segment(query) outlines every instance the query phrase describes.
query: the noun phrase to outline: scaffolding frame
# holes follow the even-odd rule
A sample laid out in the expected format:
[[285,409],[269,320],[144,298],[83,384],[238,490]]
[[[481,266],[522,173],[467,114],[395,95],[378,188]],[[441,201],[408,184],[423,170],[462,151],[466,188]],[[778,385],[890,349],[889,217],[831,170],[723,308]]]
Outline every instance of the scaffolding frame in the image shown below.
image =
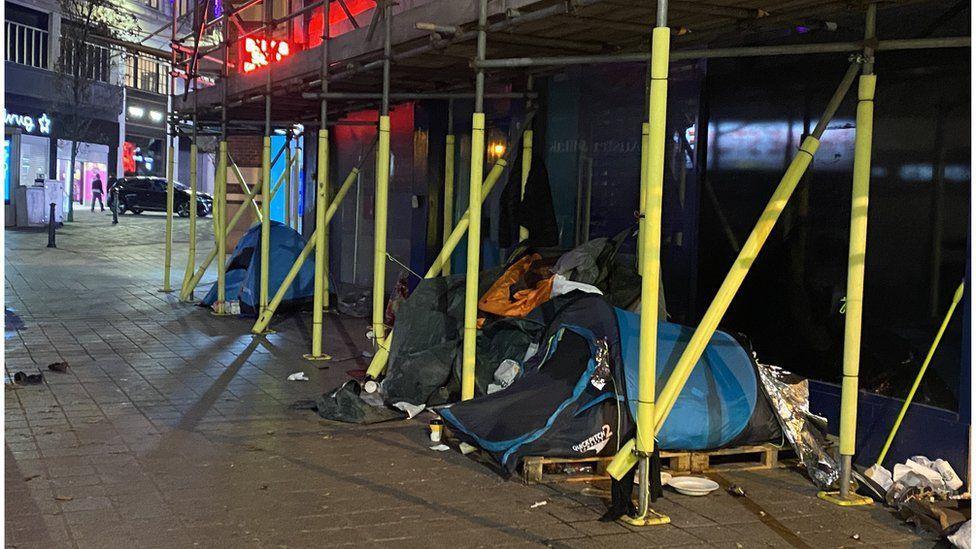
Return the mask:
[[[742,31],[741,24],[783,24],[801,15],[827,15],[837,4],[823,0],[786,1],[777,13],[744,6],[718,6],[678,0],[626,4],[605,0],[542,1],[510,0],[502,10],[488,0],[474,0],[476,20],[428,22],[409,14],[406,28],[427,33],[422,38],[398,28],[406,38],[393,49],[394,10],[392,0],[376,0],[371,24],[362,29],[342,0],[322,0],[274,20],[270,0],[252,0],[200,25],[198,36],[221,24],[223,35],[219,44],[204,51],[195,46],[182,74],[192,79],[201,59],[212,60],[223,51],[219,91],[206,93],[220,98],[202,113],[197,109],[202,90],[194,90],[192,115],[194,144],[198,128],[220,127],[214,225],[217,237],[218,295],[216,314],[224,314],[225,241],[231,227],[260,191],[262,237],[261,315],[251,331],[266,334],[276,306],[310,252],[315,251],[315,284],[311,360],[329,359],[322,351],[322,315],[328,304],[328,224],[359,171],[359,165],[351,171],[330,203],[328,128],[346,113],[378,106],[372,336],[377,348],[367,377],[379,378],[385,366],[392,334],[383,323],[387,233],[391,100],[449,99],[444,196],[453,196],[455,141],[452,100],[473,98],[468,210],[454,225],[452,204],[444,203],[444,248],[428,270],[427,277],[450,273],[449,257],[460,240],[467,238],[466,276],[461,399],[473,399],[481,218],[481,204],[508,163],[499,158],[485,179],[485,99],[492,96],[534,100],[530,72],[524,92],[486,93],[486,75],[510,80],[511,72],[576,65],[650,62],[647,119],[642,125],[639,260],[642,284],[637,436],[622,446],[608,470],[618,479],[636,464],[640,470],[638,515],[627,520],[636,525],[666,524],[668,518],[651,510],[648,480],[654,441],[684,385],[817,150],[828,123],[858,76],[858,101],[849,257],[841,415],[841,480],[836,493],[820,493],[820,497],[843,506],[866,503],[848,490],[856,429],[857,387],[874,93],[873,55],[878,51],[970,47],[970,37],[878,40],[875,35],[876,1],[865,0],[865,35],[862,41],[670,50],[674,46],[719,40]],[[654,380],[659,285],[667,81],[669,62],[695,59],[852,53],[850,65],[812,133],[805,138],[692,337],[658,396]],[[314,119],[300,113],[305,105],[283,110],[284,119],[272,121],[273,96],[297,94],[302,100],[318,102],[318,132],[316,226],[309,243],[272,300],[267,282],[271,187],[270,137],[273,125],[316,125]],[[257,77],[242,78],[230,99],[230,22],[254,6],[264,5],[262,25],[237,37],[266,33],[321,6],[326,14],[317,75],[303,79],[299,67],[283,67],[285,83],[274,85],[273,63],[266,68],[260,92],[255,92]],[[252,105],[264,100],[261,177],[230,224],[226,219],[228,110],[237,109],[236,128],[257,128],[260,121],[247,115]],[[450,77],[428,89],[397,74],[398,85],[407,91],[392,92],[394,62],[402,69],[408,60],[428,60],[442,56],[449,60],[444,67],[457,67],[460,58],[474,71],[473,88]],[[546,35],[545,23],[598,26],[620,39],[621,52],[601,53],[611,41],[573,40]],[[331,63],[332,36],[327,14],[335,1],[364,40],[358,51],[344,39],[339,62]],[[172,209],[172,162],[170,158],[164,290],[169,287]],[[522,192],[531,163],[532,129],[528,118],[523,130]],[[489,35],[508,51],[532,54],[488,58]],[[173,75],[177,74],[176,50],[188,37],[177,39],[173,17]],[[634,22],[634,14],[653,13],[654,26]],[[182,285],[190,293],[209,261]],[[449,16],[471,14],[471,5],[442,10]],[[361,90],[377,84],[367,76],[380,71],[380,94]],[[686,32],[695,16],[702,20],[698,32]],[[376,48],[374,32],[382,24],[382,44]],[[551,50],[572,51],[573,55],[538,55]],[[729,17],[740,25],[730,29]]]

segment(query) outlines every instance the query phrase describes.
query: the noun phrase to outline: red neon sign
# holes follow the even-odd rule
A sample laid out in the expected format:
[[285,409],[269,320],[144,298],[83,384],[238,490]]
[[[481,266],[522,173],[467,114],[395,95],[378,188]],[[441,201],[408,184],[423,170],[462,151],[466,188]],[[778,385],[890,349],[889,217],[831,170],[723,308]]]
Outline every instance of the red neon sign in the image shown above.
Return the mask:
[[271,40],[247,37],[243,39],[240,50],[241,54],[241,65],[243,72],[248,73],[277,62],[291,54],[291,48],[288,42],[283,40]]

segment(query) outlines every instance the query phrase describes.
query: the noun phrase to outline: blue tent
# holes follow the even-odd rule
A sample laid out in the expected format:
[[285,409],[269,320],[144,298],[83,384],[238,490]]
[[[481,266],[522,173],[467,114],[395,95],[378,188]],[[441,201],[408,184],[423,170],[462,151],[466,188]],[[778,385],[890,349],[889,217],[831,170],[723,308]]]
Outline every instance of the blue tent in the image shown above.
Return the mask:
[[[613,454],[621,443],[633,436],[638,384],[639,315],[612,307],[602,295],[569,295],[565,301],[550,308],[558,311],[550,320],[538,352],[522,363],[522,375],[504,390],[437,410],[461,440],[477,445],[494,457],[502,467],[512,473],[523,456],[536,455],[570,458]],[[746,350],[728,334],[716,332],[678,397],[674,407],[657,438],[661,450],[704,450],[764,442],[781,438],[779,425],[759,382],[755,364]],[[665,321],[658,324],[658,345],[656,374],[659,391],[667,380],[694,330]]]
[[[259,303],[261,225],[255,225],[244,234],[238,242],[228,261],[226,272],[226,301],[240,301],[241,315],[256,316]],[[272,297],[281,284],[307,242],[298,232],[277,221],[271,221],[270,242],[269,290]],[[310,257],[305,261],[293,283],[287,291],[278,310],[299,306],[305,301],[312,298],[314,281],[314,262]],[[209,307],[216,301],[217,293],[216,281],[200,304]]]

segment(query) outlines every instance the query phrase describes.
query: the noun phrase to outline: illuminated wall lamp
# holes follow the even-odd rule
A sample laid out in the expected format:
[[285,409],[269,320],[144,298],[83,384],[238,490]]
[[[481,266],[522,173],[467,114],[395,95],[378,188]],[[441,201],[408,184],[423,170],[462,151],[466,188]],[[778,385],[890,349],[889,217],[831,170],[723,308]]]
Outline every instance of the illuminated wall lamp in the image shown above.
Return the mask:
[[150,111],[149,116],[152,121],[157,123],[162,122],[163,118],[163,114],[162,112],[153,110],[154,111]]
[[142,118],[145,114],[145,109],[141,107],[135,106],[128,106],[128,113],[131,117],[136,118]]

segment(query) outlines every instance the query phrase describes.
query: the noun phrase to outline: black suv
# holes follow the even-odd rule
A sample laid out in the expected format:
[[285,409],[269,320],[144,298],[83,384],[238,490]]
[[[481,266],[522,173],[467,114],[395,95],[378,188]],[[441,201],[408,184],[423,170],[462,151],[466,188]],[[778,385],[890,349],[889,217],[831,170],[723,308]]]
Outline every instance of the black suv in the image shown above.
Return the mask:
[[[119,215],[131,210],[133,214],[140,214],[144,211],[166,211],[166,191],[167,183],[166,178],[143,176],[118,179],[110,179],[108,183],[108,204],[111,209],[114,196],[113,189],[117,187],[119,200]],[[181,217],[188,217],[190,213],[189,205],[190,199],[190,188],[180,182],[174,182],[174,211]],[[205,193],[197,192],[197,215],[204,218],[212,211],[213,199],[211,195]]]

